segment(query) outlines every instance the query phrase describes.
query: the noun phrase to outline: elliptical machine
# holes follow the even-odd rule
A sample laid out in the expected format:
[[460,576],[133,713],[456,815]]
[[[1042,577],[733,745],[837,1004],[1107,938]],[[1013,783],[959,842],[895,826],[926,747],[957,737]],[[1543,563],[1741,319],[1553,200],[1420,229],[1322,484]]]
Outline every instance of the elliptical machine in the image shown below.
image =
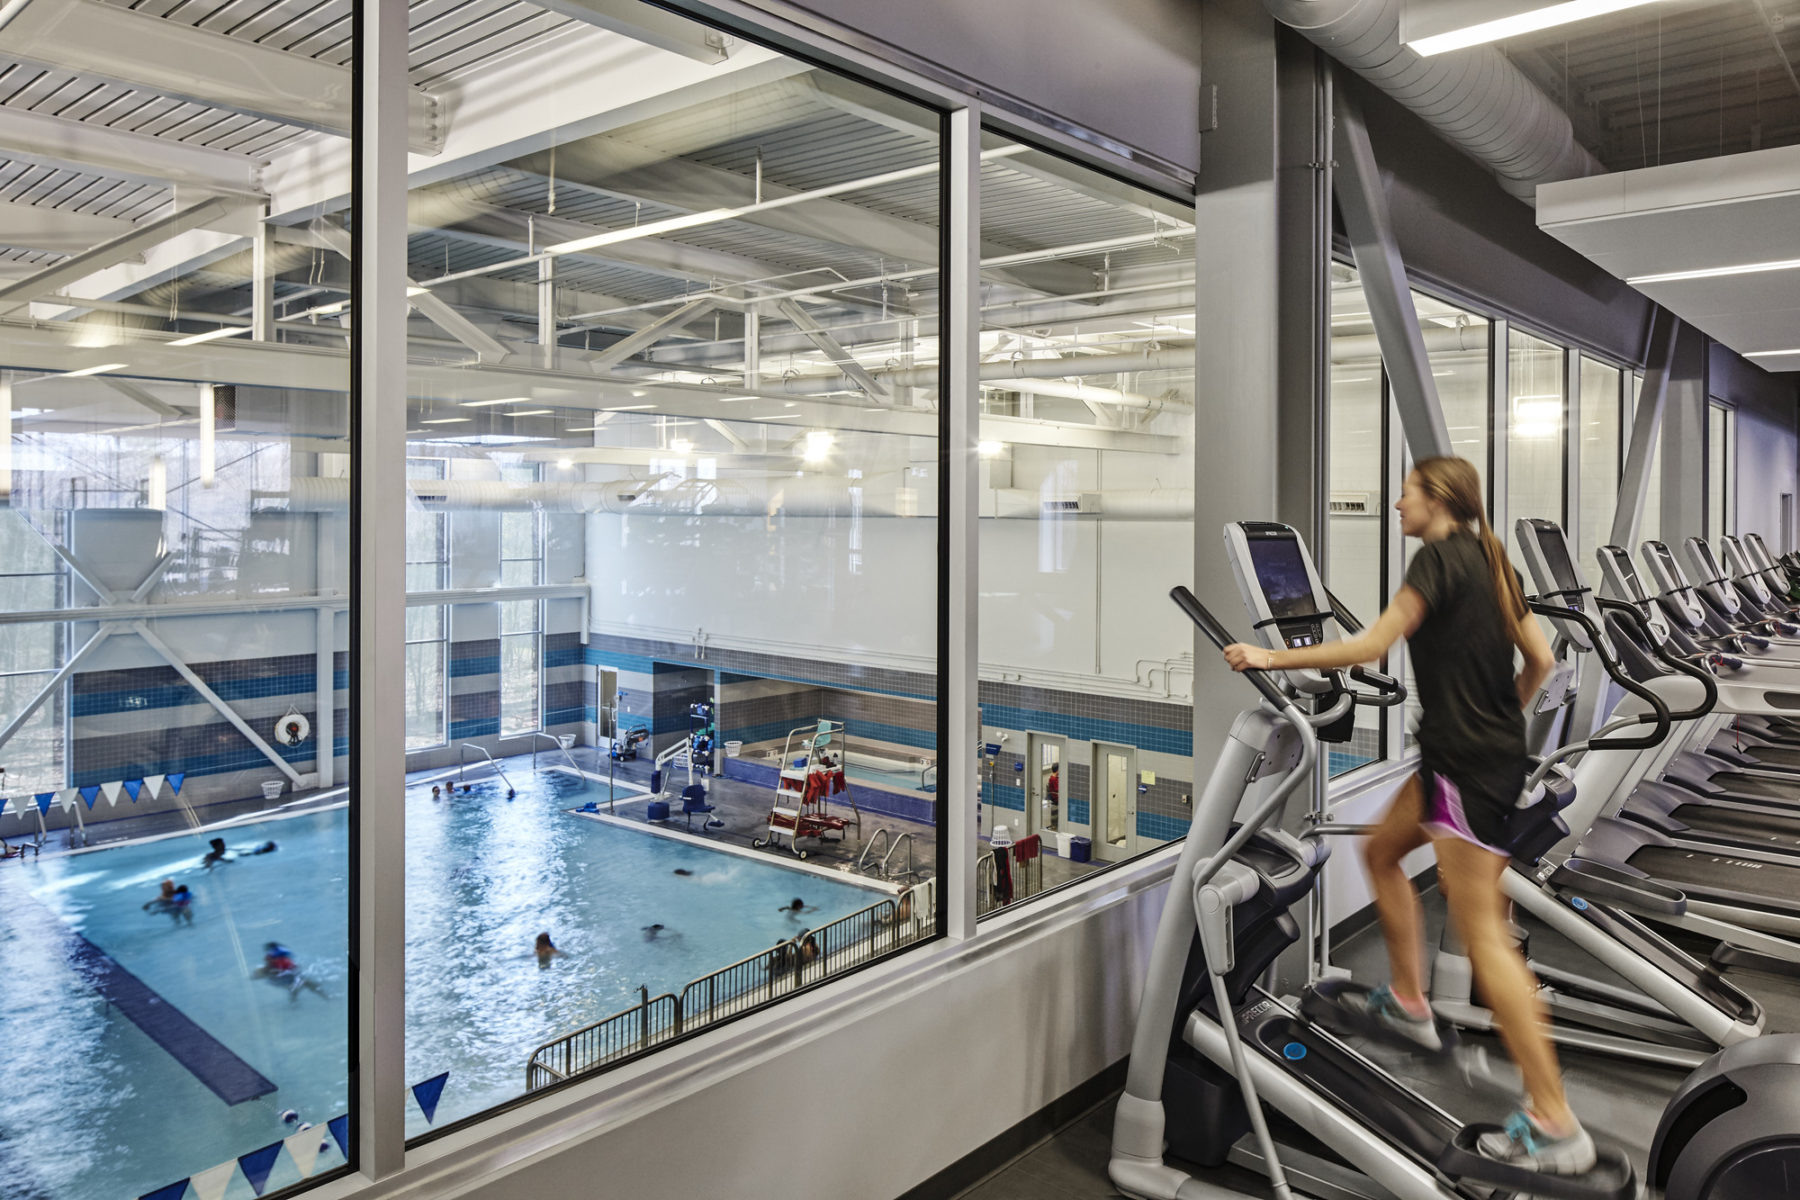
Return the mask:
[[[1577,1177],[1540,1174],[1484,1159],[1473,1148],[1484,1127],[1460,1122],[1368,1060],[1324,1026],[1320,1014],[1338,1006],[1274,996],[1257,982],[1299,932],[1287,909],[1309,895],[1329,854],[1317,828],[1297,838],[1271,825],[1317,764],[1319,730],[1343,719],[1355,703],[1397,703],[1405,694],[1395,681],[1358,668],[1350,672],[1244,672],[1261,701],[1238,715],[1196,807],[1153,944],[1124,1094],[1118,1104],[1109,1174],[1123,1193],[1146,1200],[1191,1200],[1240,1195],[1165,1162],[1165,1150],[1200,1166],[1219,1166],[1247,1133],[1277,1195],[1390,1197],[1411,1200],[1526,1194],[1563,1200],[1628,1200],[1640,1191],[1628,1158],[1604,1147],[1595,1170]],[[1740,1140],[1727,1113],[1736,1088],[1749,1106],[1785,1102],[1762,1077],[1800,1079],[1800,1038],[1760,1040],[1754,1065],[1710,1059],[1689,1082],[1695,1099],[1664,1120],[1651,1170],[1673,1200],[1735,1197],[1738,1179],[1765,1179],[1770,1169],[1800,1171],[1800,1130],[1765,1129]],[[1286,526],[1245,522],[1226,528],[1240,587],[1260,626],[1289,646],[1321,641],[1333,613],[1297,534]],[[1318,1159],[1290,1177],[1263,1114],[1264,1102],[1319,1141],[1337,1161]],[[1235,640],[1186,588],[1175,588],[1171,598],[1220,649]],[[1231,819],[1257,780],[1270,789],[1234,829]]]

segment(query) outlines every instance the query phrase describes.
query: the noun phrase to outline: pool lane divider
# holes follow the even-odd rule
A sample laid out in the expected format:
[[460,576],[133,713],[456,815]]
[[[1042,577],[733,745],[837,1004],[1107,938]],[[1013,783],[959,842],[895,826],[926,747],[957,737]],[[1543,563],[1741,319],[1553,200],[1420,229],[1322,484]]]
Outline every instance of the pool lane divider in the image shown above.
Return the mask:
[[91,987],[230,1107],[276,1092],[277,1087],[184,1013],[82,935],[69,930],[67,950],[70,961],[82,969]]

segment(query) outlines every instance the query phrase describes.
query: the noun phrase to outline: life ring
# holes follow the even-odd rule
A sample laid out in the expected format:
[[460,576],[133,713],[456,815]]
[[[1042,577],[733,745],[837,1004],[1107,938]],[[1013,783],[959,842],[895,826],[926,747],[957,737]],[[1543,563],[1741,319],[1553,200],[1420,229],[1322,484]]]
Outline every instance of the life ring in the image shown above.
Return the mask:
[[296,746],[308,739],[311,731],[309,719],[298,713],[290,713],[278,719],[274,731],[275,740],[285,746]]

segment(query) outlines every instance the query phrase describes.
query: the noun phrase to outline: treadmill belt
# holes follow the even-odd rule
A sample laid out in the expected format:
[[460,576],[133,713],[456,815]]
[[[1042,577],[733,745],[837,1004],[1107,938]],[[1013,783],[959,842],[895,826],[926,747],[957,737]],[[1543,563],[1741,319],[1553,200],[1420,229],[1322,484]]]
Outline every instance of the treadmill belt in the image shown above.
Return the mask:
[[1751,811],[1710,804],[1686,804],[1677,807],[1672,813],[1673,818],[1694,830],[1710,834],[1725,835],[1756,842],[1760,848],[1800,852],[1800,812],[1789,814],[1770,811]]
[[1767,911],[1787,913],[1800,917],[1800,867],[1754,862],[1725,855],[1667,847],[1644,846],[1631,855],[1627,865],[1644,871],[1654,879],[1667,882],[1700,895],[1705,892],[1724,893],[1734,902],[1754,905]]
[[1738,771],[1724,771],[1712,776],[1708,782],[1724,787],[1730,794],[1769,800],[1779,800],[1800,803],[1800,777],[1793,780],[1772,779],[1749,775]]

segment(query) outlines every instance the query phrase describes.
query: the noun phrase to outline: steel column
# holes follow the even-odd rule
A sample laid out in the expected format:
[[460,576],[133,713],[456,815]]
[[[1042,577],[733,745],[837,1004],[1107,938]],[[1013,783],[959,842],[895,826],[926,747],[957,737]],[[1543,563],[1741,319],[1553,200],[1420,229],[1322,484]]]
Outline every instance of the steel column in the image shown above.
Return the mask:
[[1648,358],[1639,394],[1634,405],[1631,432],[1608,542],[1634,552],[1648,491],[1650,467],[1659,435],[1680,325],[1679,319],[1669,310],[1658,307],[1652,321]]

